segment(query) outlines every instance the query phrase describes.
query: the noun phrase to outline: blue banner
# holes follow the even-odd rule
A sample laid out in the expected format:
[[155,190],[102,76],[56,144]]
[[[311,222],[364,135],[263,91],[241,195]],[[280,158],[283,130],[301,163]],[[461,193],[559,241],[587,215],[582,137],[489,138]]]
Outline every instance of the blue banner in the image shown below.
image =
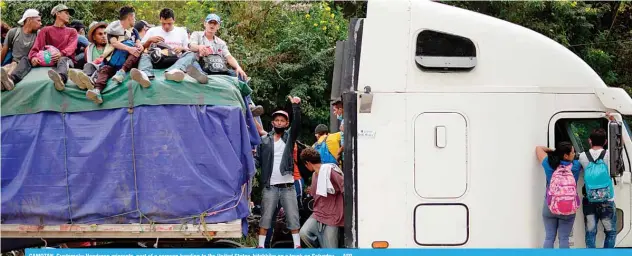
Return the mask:
[[445,256],[491,256],[495,255],[530,256],[593,256],[603,255],[622,256],[631,256],[632,249],[563,249],[563,252],[558,249],[553,250],[547,249],[247,249],[243,249],[26,249],[26,256],[371,256],[384,255],[393,256],[404,255]]

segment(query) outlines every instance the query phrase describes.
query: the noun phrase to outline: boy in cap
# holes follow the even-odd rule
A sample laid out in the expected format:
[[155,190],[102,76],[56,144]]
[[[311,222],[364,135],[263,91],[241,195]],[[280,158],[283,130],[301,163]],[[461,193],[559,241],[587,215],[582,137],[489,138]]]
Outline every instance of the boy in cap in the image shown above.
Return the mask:
[[[68,78],[67,73],[69,68],[74,66],[75,58],[75,51],[77,47],[78,35],[76,30],[66,26],[70,21],[71,16],[75,13],[74,9],[69,8],[63,4],[59,4],[52,9],[51,14],[55,18],[54,25],[43,27],[38,34],[35,42],[29,53],[30,64],[28,69],[40,65],[39,60],[36,56],[39,51],[43,50],[45,45],[50,45],[58,49],[59,53],[53,54],[52,59],[55,65],[48,73],[49,78],[54,82],[55,89],[59,91],[63,91]],[[17,68],[15,72],[17,73]]]
[[109,43],[102,54],[105,58],[102,66],[98,69],[95,80],[89,79],[86,74],[78,73],[79,79],[88,90],[86,93],[87,98],[97,104],[101,104],[103,100],[101,93],[105,88],[109,78],[120,84],[124,80],[127,71],[131,70],[134,65],[138,62],[139,57],[143,50],[138,32],[133,26],[135,23],[135,8],[126,5],[119,10],[119,20],[110,23],[105,29]]
[[139,22],[138,20],[134,26],[134,27],[138,32],[139,33],[139,37],[142,39],[148,30],[154,26],[150,24],[144,20],[140,20]]
[[1,68],[1,82],[3,90],[12,90],[15,84],[24,78],[31,68],[28,55],[37,37],[37,32],[41,26],[41,18],[39,12],[34,9],[27,9],[18,23],[22,27],[16,27],[8,31],[7,37],[2,48],[2,56],[4,57],[10,50],[12,53],[12,58],[11,63]]

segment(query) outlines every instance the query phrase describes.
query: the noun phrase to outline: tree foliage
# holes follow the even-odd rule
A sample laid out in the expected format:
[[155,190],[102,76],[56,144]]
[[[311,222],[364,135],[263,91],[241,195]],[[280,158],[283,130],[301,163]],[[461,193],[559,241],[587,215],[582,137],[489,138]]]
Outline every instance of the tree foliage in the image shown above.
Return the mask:
[[546,36],[565,46],[580,57],[595,70],[608,85],[625,88],[628,92],[632,94],[632,2],[626,1],[581,2],[573,1],[526,1],[522,2],[512,1],[472,1],[466,2],[445,2],[458,7],[478,12],[508,21],[529,28]]

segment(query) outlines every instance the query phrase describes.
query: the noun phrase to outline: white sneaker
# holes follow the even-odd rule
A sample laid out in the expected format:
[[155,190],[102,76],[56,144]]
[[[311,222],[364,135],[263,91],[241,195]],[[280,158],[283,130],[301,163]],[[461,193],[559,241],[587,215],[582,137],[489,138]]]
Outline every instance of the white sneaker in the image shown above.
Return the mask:
[[165,76],[166,80],[177,81],[175,82],[180,82],[184,80],[185,74],[184,72],[178,69],[176,69],[165,73]]
[[151,83],[148,76],[143,72],[135,68],[133,68],[130,72],[131,79],[139,83],[143,88],[147,88],[150,87]]
[[125,78],[126,74],[126,72],[122,70],[118,70],[114,76],[112,77],[112,81],[113,80],[119,83],[122,83]]
[[85,90],[86,88],[84,84],[81,81],[78,75],[78,73],[83,72],[77,69],[69,69],[68,72],[68,79],[77,85],[80,89]]
[[101,95],[100,90],[95,88],[95,89],[88,90],[86,93],[86,97],[90,100],[97,104],[99,104],[103,103],[103,100]]
[[55,71],[51,69],[51,70],[48,71],[48,75],[51,80],[53,81],[55,89],[59,91],[63,91],[65,88],[65,84],[60,75]]

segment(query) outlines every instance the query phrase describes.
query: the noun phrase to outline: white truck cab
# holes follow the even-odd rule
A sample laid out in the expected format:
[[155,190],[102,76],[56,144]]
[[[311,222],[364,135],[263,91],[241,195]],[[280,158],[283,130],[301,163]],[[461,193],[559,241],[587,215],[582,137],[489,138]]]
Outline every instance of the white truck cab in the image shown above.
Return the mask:
[[[445,247],[503,248],[541,248],[545,237],[542,213],[545,190],[544,171],[535,154],[535,146],[542,145],[553,147],[560,141],[571,141],[578,154],[588,149],[588,136],[594,128],[601,127],[609,130],[610,169],[616,184],[617,230],[617,247],[631,247],[632,193],[630,170],[632,147],[629,127],[623,121],[624,115],[632,115],[632,99],[623,89],[607,87],[597,74],[580,58],[558,43],[529,29],[481,14],[435,2],[419,0],[376,1],[369,1],[366,19],[352,20],[349,37],[340,53],[336,74],[341,75],[339,90],[344,102],[344,155],[346,215],[345,246],[350,247],[428,248]],[[571,243],[578,248],[585,248],[583,215],[580,207],[577,214]],[[615,113],[617,122],[609,123],[604,114],[608,111]],[[599,228],[597,246],[603,245],[603,230]]]

